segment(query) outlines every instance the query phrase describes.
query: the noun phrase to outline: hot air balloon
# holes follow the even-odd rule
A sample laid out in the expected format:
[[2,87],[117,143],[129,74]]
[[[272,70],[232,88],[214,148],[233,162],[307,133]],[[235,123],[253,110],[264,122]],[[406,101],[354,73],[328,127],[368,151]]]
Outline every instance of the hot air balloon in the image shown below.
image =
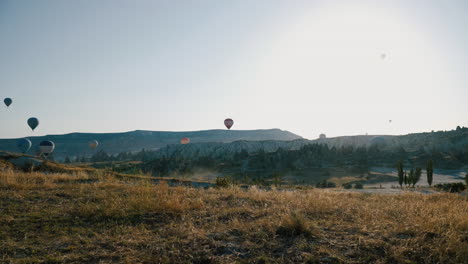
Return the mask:
[[27,122],[27,123],[32,130],[34,131],[34,130],[39,124],[39,120],[37,118],[33,117],[32,117],[28,119]]
[[384,53],[382,53],[380,57],[381,57],[382,60],[386,59],[386,56],[388,56]]
[[322,133],[322,134],[319,135],[320,140],[321,139],[325,139],[326,137],[326,135]]
[[389,123],[392,123],[392,120],[389,120]]
[[41,141],[39,145],[39,149],[41,153],[42,154],[46,157],[53,152],[55,148],[55,144],[51,141]]
[[10,98],[5,98],[4,101],[5,104],[8,108],[12,103],[12,99]]
[[88,142],[89,147],[92,149],[96,149],[96,148],[99,144],[97,140],[92,140]]
[[186,137],[185,137],[181,139],[180,142],[182,144],[186,144],[190,143],[190,139]]
[[31,147],[32,146],[32,142],[30,140],[26,138],[22,138],[17,141],[17,147],[23,152],[21,153],[26,153]]
[[224,122],[225,126],[229,129],[233,126],[234,122],[231,118],[228,118],[224,120]]

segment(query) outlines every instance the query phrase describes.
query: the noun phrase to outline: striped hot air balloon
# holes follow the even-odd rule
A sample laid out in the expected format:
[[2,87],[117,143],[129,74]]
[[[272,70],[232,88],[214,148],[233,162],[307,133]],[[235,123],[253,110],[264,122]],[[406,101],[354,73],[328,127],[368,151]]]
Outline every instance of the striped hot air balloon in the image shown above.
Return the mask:
[[47,157],[47,156],[53,152],[55,148],[55,144],[51,141],[41,141],[39,145],[39,149],[40,153]]
[[185,137],[181,139],[180,142],[182,144],[186,144],[190,143],[190,139],[186,137]]
[[228,118],[224,120],[224,125],[229,129],[233,126],[234,122],[233,119],[229,118]]

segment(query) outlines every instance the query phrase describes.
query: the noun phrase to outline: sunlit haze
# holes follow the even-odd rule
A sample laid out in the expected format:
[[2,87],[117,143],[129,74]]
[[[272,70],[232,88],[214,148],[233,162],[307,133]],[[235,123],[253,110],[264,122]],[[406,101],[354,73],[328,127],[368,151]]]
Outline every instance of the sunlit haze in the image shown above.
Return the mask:
[[[118,132],[135,130],[182,131],[224,129],[223,120],[228,117],[234,119],[234,130],[280,128],[313,140],[322,132],[331,136],[367,134],[402,134],[435,130],[449,130],[459,126],[468,126],[468,75],[466,71],[468,59],[468,15],[468,1],[455,1],[271,1],[267,0],[207,1],[1,1],[0,7],[0,98],[11,97],[14,103],[8,108],[2,103],[0,110],[0,137],[5,138],[77,132]],[[33,116],[39,118],[41,124],[33,133],[26,124],[26,120]]]

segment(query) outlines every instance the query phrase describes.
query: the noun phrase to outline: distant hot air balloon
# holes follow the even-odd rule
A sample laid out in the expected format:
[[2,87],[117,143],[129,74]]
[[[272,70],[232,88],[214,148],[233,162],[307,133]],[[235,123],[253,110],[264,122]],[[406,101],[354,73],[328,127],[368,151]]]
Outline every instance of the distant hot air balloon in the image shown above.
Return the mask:
[[42,155],[43,153],[46,157],[53,152],[55,148],[55,144],[51,141],[41,141],[39,145],[39,149]]
[[380,57],[381,57],[382,60],[386,59],[387,55],[384,53],[382,53]]
[[185,137],[181,139],[180,142],[182,144],[186,144],[190,143],[190,139],[186,137]]
[[33,117],[32,117],[28,119],[27,122],[27,123],[32,130],[34,131],[34,130],[39,124],[39,120],[37,118]]
[[389,123],[392,123],[392,120],[389,120]]
[[88,142],[89,147],[92,149],[96,149],[96,148],[99,144],[97,140],[92,140]]
[[224,122],[225,126],[229,129],[233,126],[234,122],[231,118],[228,118],[224,120]]
[[12,103],[12,99],[10,98],[5,98],[4,101],[5,104],[8,108]]
[[321,139],[325,139],[326,137],[326,135],[322,133],[322,134],[319,135],[320,140]]
[[26,138],[22,138],[17,141],[17,147],[23,152],[21,153],[26,153],[31,147],[32,146],[32,142],[30,140]]

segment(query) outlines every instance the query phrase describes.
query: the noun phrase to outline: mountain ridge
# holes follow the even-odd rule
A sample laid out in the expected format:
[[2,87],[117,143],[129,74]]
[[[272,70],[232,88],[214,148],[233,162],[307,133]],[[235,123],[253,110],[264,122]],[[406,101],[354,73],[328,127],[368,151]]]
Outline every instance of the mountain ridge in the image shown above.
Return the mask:
[[[71,157],[82,156],[91,156],[97,151],[102,149],[111,154],[116,154],[122,152],[134,152],[142,149],[151,150],[157,150],[170,144],[179,144],[181,137],[189,137],[192,143],[227,143],[242,140],[252,141],[275,140],[287,140],[302,139],[302,137],[288,131],[275,128],[276,129],[240,130],[228,130],[218,129],[194,131],[161,131],[137,130],[125,132],[109,133],[90,133],[76,132],[65,134],[38,136],[27,137],[33,142],[33,147],[27,152],[31,154],[35,153],[35,149],[39,143],[44,140],[51,140],[57,145],[53,155],[58,159],[63,159],[67,156]],[[14,139],[0,139],[0,149],[7,151],[18,152],[16,143],[19,138]],[[93,150],[88,147],[88,142],[96,139],[99,143],[97,150]]]

